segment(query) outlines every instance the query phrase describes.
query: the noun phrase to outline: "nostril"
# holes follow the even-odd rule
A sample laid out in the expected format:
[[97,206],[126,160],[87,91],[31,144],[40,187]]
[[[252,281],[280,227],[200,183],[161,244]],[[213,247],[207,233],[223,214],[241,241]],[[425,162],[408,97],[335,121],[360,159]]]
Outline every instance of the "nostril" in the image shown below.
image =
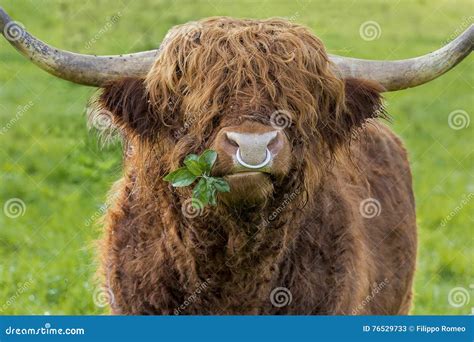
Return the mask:
[[269,142],[267,146],[268,149],[275,155],[277,155],[284,146],[284,142],[285,140],[281,132],[277,132],[277,133]]
[[225,134],[226,140],[226,142],[233,146],[238,148],[239,146],[239,145],[235,139],[234,141],[234,137],[228,133]]
[[278,135],[275,136],[275,137],[270,140],[267,146],[267,148],[271,150],[274,147],[278,144]]

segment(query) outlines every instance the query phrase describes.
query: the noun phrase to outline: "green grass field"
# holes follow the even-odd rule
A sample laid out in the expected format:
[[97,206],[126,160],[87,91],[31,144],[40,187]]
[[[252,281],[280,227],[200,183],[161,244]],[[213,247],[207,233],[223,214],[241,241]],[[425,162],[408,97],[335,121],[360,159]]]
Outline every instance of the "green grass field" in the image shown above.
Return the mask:
[[[94,303],[96,257],[94,242],[101,234],[96,221],[110,185],[121,176],[121,147],[116,144],[102,149],[96,135],[87,130],[85,114],[87,101],[96,90],[61,81],[40,70],[22,57],[1,36],[0,43],[0,206],[9,208],[0,212],[0,314],[104,314],[108,310]],[[117,54],[156,48],[170,26],[205,17],[220,15],[261,18],[280,16],[308,26],[324,41],[329,52],[363,58],[392,59],[413,57],[439,48],[473,22],[474,4],[471,0],[363,1],[244,1],[195,1],[122,1],[2,0],[1,5],[33,34],[55,46],[82,53]],[[449,113],[461,119],[473,119],[473,56],[452,71],[427,85],[386,95],[388,110],[393,117],[392,127],[405,141],[411,160],[417,204],[419,235],[418,265],[415,286],[414,314],[469,314],[474,306],[473,233],[474,180],[473,173],[474,121],[470,125],[457,121],[449,124]],[[373,20],[381,27],[374,40],[362,39],[359,30],[362,24]],[[448,303],[449,291],[461,286],[472,299]],[[26,206],[15,212],[11,199],[19,198]]]

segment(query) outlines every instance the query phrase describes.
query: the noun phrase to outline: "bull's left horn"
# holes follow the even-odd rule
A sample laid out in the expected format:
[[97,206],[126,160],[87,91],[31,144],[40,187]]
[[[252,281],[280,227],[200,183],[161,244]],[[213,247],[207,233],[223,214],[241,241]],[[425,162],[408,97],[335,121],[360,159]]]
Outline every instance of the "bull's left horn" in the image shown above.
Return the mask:
[[330,55],[331,61],[335,64],[335,68],[342,78],[346,78],[350,77],[368,79],[376,81],[383,85],[387,91],[394,91],[417,86],[428,82],[440,76],[455,66],[473,51],[474,31],[474,25],[472,25],[452,42],[433,52],[419,57],[402,60],[387,61],[367,60]]
[[17,50],[34,63],[44,70],[56,76],[75,83],[91,86],[101,86],[110,81],[127,76],[134,77],[144,77],[150,69],[158,54],[158,50],[153,50],[126,55],[112,56],[101,56],[78,54],[57,49],[41,41],[30,34],[24,29],[20,23],[11,20],[5,11],[0,6],[0,30],[5,37]]

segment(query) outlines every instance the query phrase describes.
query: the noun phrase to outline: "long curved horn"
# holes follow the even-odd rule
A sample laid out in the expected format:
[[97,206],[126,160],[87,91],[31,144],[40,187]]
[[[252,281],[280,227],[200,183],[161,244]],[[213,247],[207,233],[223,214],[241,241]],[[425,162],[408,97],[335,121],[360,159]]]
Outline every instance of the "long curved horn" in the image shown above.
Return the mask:
[[[146,75],[158,55],[159,50],[152,50],[128,55],[110,56],[99,56],[78,54],[57,49],[46,44],[31,35],[17,23],[13,21],[0,6],[0,29],[9,42],[19,51],[41,68],[61,78],[77,83],[92,86],[101,86],[110,81],[123,77],[142,77]],[[336,70],[342,78],[352,77],[376,80],[383,85],[387,91],[399,90],[423,84],[432,80],[446,72],[463,60],[473,50],[474,30],[474,24],[462,34],[445,46],[429,54],[419,57],[405,60],[387,61],[367,60],[330,55],[330,59],[336,65]]]
[[42,69],[56,76],[75,83],[91,86],[95,86],[99,87],[110,81],[126,76],[135,77],[144,77],[150,69],[158,54],[158,50],[153,50],[126,55],[110,56],[100,56],[79,54],[57,49],[45,43],[28,33],[18,22],[12,21],[5,11],[0,7],[0,30],[5,37],[9,42],[13,46],[22,54]]
[[373,80],[378,82],[385,87],[386,91],[394,91],[417,86],[428,82],[440,76],[455,66],[473,51],[474,31],[474,25],[472,25],[453,41],[439,49],[431,53],[419,57],[402,60],[387,61],[375,60],[367,60],[330,55],[330,59],[336,66],[336,68],[342,78],[354,77]]

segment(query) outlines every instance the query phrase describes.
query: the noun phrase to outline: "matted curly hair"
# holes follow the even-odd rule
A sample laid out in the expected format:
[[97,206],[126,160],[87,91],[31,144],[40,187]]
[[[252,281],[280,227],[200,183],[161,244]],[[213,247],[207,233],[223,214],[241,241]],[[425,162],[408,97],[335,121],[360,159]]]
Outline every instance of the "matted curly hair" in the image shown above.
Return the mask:
[[258,101],[264,98],[270,101],[276,109],[288,111],[294,124],[304,139],[316,134],[320,140],[326,141],[317,128],[322,125],[330,125],[331,120],[337,121],[344,110],[344,82],[336,77],[333,72],[322,42],[306,28],[282,19],[250,20],[216,17],[175,27],[168,34],[163,43],[161,53],[145,80],[152,104],[163,123],[174,122],[177,117],[194,123],[191,130],[201,143],[212,131],[213,123],[226,113],[231,104],[239,101],[239,94],[248,94],[246,106],[257,105]]

